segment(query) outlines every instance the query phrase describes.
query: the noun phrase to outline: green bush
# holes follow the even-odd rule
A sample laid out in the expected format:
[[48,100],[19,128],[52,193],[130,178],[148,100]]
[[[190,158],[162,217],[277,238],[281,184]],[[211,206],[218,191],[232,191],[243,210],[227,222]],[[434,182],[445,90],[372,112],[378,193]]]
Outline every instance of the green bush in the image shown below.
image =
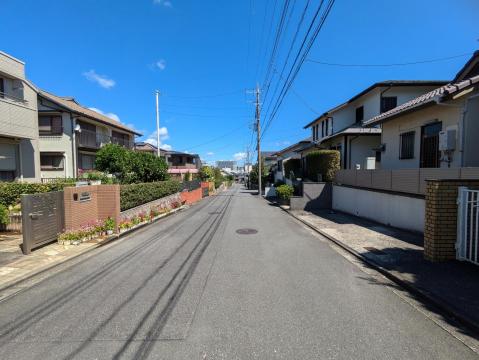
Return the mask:
[[283,184],[285,185],[281,185],[276,188],[277,197],[283,200],[289,200],[293,194],[294,192],[294,188],[290,185],[289,185]]
[[166,161],[162,158],[150,153],[133,151],[116,144],[107,144],[100,149],[96,155],[95,165],[96,169],[106,173],[113,174],[123,183],[141,183],[167,180],[169,176],[167,171],[168,167]]
[[7,225],[9,222],[9,211],[7,207],[5,205],[1,204],[0,205],[0,224],[3,225]]
[[301,163],[300,159],[290,159],[283,163],[284,171],[284,173],[287,178],[291,178],[291,172],[295,173],[294,174],[294,178],[297,178],[301,176]]
[[333,150],[319,150],[310,153],[306,155],[307,173],[309,179],[315,181],[319,180],[318,174],[322,176],[322,180],[327,182],[333,180],[336,173],[340,168],[340,155],[339,151]]
[[55,182],[43,184],[39,183],[28,183],[6,182],[0,182],[0,204],[7,207],[11,205],[13,206],[21,202],[21,194],[32,194],[63,190],[63,188],[67,186],[71,186],[75,183],[73,179],[67,179],[65,180],[60,180]]
[[180,191],[181,187],[180,181],[172,180],[167,181],[144,183],[130,184],[120,185],[120,207],[122,211],[144,204],[175,193]]
[[203,181],[214,181],[215,177],[215,173],[213,168],[209,166],[202,166],[199,172],[199,178]]

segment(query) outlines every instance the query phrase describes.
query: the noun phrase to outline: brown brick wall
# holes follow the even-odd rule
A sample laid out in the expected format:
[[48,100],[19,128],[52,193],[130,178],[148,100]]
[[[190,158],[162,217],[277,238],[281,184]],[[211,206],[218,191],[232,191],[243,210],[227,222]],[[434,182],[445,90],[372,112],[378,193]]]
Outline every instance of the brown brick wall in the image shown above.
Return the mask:
[[185,191],[181,192],[181,201],[184,202],[189,205],[197,202],[202,199],[202,188],[199,188],[192,191]]
[[[91,223],[97,220],[104,220],[109,217],[113,217],[118,225],[120,210],[120,190],[119,185],[96,185],[92,186],[72,187],[65,187],[64,192],[65,218],[65,230],[75,230],[86,224]],[[79,201],[82,193],[90,193],[90,200],[86,201]]]
[[425,225],[424,236],[424,255],[427,260],[434,261],[442,261],[455,259],[456,255],[455,248],[457,233],[457,208],[458,187],[462,186],[479,187],[479,180],[427,180],[426,193]]

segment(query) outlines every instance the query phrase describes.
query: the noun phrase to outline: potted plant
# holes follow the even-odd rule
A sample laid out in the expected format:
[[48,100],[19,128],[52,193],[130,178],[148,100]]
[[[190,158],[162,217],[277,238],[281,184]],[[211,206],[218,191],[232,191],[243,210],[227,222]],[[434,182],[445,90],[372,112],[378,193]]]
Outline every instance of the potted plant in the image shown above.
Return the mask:
[[105,221],[104,225],[104,229],[106,230],[107,235],[112,235],[115,228],[115,220],[110,217],[108,217]]
[[294,188],[290,185],[289,185],[283,184],[285,185],[281,185],[276,188],[276,193],[279,200],[280,205],[289,205],[290,199],[294,192]]

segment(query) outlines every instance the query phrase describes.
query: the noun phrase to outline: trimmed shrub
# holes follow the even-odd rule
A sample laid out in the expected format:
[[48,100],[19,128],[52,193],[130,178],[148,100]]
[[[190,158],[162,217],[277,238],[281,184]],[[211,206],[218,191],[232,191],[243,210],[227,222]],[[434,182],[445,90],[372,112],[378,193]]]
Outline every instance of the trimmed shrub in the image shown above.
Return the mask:
[[291,171],[292,172],[294,173],[294,177],[296,178],[301,176],[301,163],[300,159],[291,159],[283,163],[284,169],[285,177],[290,178]]
[[340,155],[339,151],[335,150],[319,150],[310,153],[306,155],[307,173],[309,179],[315,181],[320,181],[318,174],[322,176],[322,180],[327,182],[333,180],[336,173],[340,168]]
[[6,182],[0,183],[0,204],[7,207],[12,205],[13,206],[21,202],[21,194],[32,194],[63,190],[64,187],[69,186],[73,186],[76,182],[72,179],[67,179],[65,180],[60,180],[55,182],[43,184],[39,183],[28,183]]
[[168,171],[168,166],[164,158],[159,157],[149,153],[133,151],[116,144],[107,144],[100,149],[96,154],[95,167],[100,171],[116,175],[119,180],[123,183],[141,183],[167,180],[169,177]]
[[294,188],[290,185],[289,185],[283,184],[285,185],[281,185],[276,188],[276,192],[279,199],[284,200],[289,200],[293,194],[294,192]]
[[120,207],[122,211],[141,205],[178,192],[181,190],[181,183],[175,180],[168,180],[168,181],[145,183],[131,184],[120,185]]
[[9,222],[9,211],[7,207],[5,205],[1,204],[0,205],[0,225],[7,225]]

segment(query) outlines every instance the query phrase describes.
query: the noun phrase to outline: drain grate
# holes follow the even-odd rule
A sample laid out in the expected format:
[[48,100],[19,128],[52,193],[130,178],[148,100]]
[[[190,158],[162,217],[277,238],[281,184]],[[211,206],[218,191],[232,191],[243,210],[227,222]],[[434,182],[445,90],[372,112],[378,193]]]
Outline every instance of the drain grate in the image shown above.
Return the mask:
[[386,253],[374,247],[364,247],[364,249],[376,255],[386,255]]
[[248,228],[244,228],[236,230],[236,233],[243,235],[247,235],[256,234],[258,231],[256,229]]

